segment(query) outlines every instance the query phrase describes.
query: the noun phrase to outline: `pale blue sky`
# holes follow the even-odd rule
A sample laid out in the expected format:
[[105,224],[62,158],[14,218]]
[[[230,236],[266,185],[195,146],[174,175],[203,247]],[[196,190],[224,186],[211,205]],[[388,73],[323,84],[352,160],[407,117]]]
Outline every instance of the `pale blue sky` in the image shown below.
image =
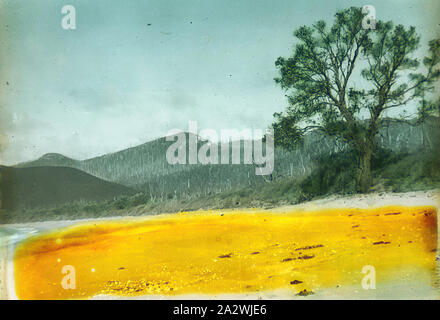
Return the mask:
[[[151,1],[69,0],[0,0],[0,120],[1,136],[0,163],[11,164],[36,158],[47,152],[58,152],[77,159],[87,158],[137,145],[164,135],[172,128],[186,129],[190,119],[198,121],[199,127],[219,130],[223,128],[266,128],[272,121],[272,113],[285,109],[286,103],[283,92],[272,80],[278,74],[273,62],[280,56],[288,56],[293,46],[293,30],[302,24],[310,24],[320,19],[331,20],[337,10],[351,6],[375,5],[378,19],[416,26],[424,43],[439,33],[439,1],[423,0],[363,1],[271,0],[157,0]],[[77,29],[69,32],[61,28],[61,9],[66,3],[76,7]]]

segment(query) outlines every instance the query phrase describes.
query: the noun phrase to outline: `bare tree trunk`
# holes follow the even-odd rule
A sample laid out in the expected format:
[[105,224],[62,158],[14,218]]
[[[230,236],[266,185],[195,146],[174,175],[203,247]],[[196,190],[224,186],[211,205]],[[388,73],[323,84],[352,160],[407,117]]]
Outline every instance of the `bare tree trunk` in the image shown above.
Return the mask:
[[366,145],[364,150],[360,150],[359,159],[358,173],[357,182],[357,187],[359,192],[364,193],[368,192],[372,184],[372,176],[371,165],[373,149],[373,142],[369,141]]

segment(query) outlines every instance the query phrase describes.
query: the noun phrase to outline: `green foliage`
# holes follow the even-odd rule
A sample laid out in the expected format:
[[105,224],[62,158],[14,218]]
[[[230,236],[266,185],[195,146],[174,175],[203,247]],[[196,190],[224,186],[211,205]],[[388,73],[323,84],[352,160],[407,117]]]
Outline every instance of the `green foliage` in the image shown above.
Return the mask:
[[430,117],[435,116],[440,117],[440,98],[435,101],[435,102],[431,101],[427,101],[424,99],[420,102],[418,112],[418,121],[421,123],[425,121]]
[[[349,144],[350,148],[357,153],[357,190],[365,193],[372,183],[371,160],[377,144],[376,139],[382,123],[381,119],[385,110],[403,107],[410,101],[423,99],[425,92],[433,90],[434,82],[440,77],[440,40],[430,41],[428,56],[422,61],[427,72],[420,72],[420,62],[415,55],[420,39],[414,27],[394,26],[392,22],[377,21],[375,30],[362,28],[363,13],[361,9],[353,7],[336,13],[333,25],[329,27],[324,21],[319,21],[311,26],[302,26],[293,33],[296,39],[293,55],[288,58],[279,57],[275,63],[281,76],[274,79],[287,94],[289,105],[284,113],[275,113],[275,120],[272,126],[275,131],[275,143],[290,150],[302,141],[301,136],[309,131],[318,129],[330,136],[335,136]],[[321,182],[325,184],[326,180],[323,176]],[[365,114],[370,116],[363,120]],[[423,112],[429,112],[425,107]]]
[[[383,149],[378,149],[374,154],[372,161],[373,166],[372,168],[377,186],[383,184],[383,191],[402,192],[433,189],[440,187],[440,165],[437,157],[434,157],[432,153],[421,150],[418,154],[396,153]],[[316,162],[320,164],[317,169],[299,184],[300,194],[299,202],[310,200],[314,198],[331,194],[351,194],[356,193],[356,153],[352,151],[345,151],[334,155],[320,157]]]
[[380,178],[383,180],[386,187],[395,192],[401,192],[432,189],[440,187],[440,174],[438,162],[438,159],[434,159],[431,154],[420,154],[416,155],[409,155],[397,160],[394,164],[389,166],[380,174]]
[[285,115],[282,113],[274,113],[275,120],[272,125],[272,127],[274,130],[274,144],[278,146],[282,146],[289,150],[293,150],[297,146],[304,142],[303,135],[303,131],[295,125],[297,121],[292,115]]
[[116,200],[113,204],[115,209],[121,210],[127,208],[129,204],[128,197],[124,196]]
[[[376,135],[377,121],[384,110],[401,106],[414,99],[420,98],[425,91],[431,90],[434,82],[439,76],[438,64],[440,60],[439,40],[430,41],[430,55],[423,60],[424,64],[428,71],[425,75],[421,73],[410,73],[407,80],[400,79],[405,71],[415,71],[420,63],[413,55],[419,44],[420,38],[413,27],[406,28],[401,25],[394,26],[392,22],[377,22],[375,30],[361,28],[363,16],[361,9],[353,7],[336,13],[334,23],[329,29],[324,21],[319,21],[311,26],[302,26],[293,33],[297,39],[293,55],[288,58],[278,58],[275,64],[279,70],[281,77],[274,79],[288,94],[289,106],[285,113],[276,113],[273,127],[280,137],[277,143],[290,149],[296,141],[301,141],[300,135],[312,129],[320,128],[329,135],[337,135],[361,148],[366,134]],[[352,78],[355,71],[359,71],[365,81],[363,85],[370,88],[360,89],[355,87]],[[360,121],[359,113],[363,110],[367,110],[371,116],[369,123]],[[366,67],[358,63],[361,58],[368,62]]]
[[356,154],[352,151],[346,151],[333,155],[320,157],[318,160],[319,167],[300,184],[301,192],[304,200],[309,200],[317,196],[334,193],[350,194],[355,192],[356,164]]
[[132,196],[122,196],[112,201],[111,204],[112,208],[119,210],[121,210],[138,206],[147,204],[150,199],[150,198],[147,194],[143,193],[139,193]]

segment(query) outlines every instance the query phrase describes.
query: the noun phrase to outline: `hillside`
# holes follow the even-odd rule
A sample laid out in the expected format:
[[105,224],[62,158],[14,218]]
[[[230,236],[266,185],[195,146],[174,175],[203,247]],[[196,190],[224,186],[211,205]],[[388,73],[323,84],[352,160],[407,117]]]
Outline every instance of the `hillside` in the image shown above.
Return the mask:
[[[345,150],[347,146],[342,142],[315,132],[306,135],[304,145],[293,151],[287,151],[276,147],[275,154],[275,168],[272,177],[264,177],[255,175],[255,165],[169,165],[166,159],[166,151],[173,142],[169,142],[162,138],[117,152],[85,160],[75,160],[56,154],[47,154],[37,160],[17,165],[17,167],[30,167],[42,165],[57,166],[66,166],[78,169],[105,180],[115,182],[146,193],[151,197],[164,199],[173,197],[202,196],[219,193],[240,188],[256,186],[268,180],[285,178],[300,180],[306,177],[315,169],[319,159],[325,156],[335,154]],[[432,142],[432,129],[439,125],[435,119],[422,124],[415,124],[409,122],[386,120],[387,125],[382,128],[378,136],[378,141],[380,146],[395,153],[406,153],[417,152],[421,149],[429,151],[433,149]]]
[[[216,209],[220,210],[246,208],[271,208],[302,203],[311,200],[328,198],[329,196],[354,194],[353,179],[350,175],[354,165],[347,165],[345,154],[343,153],[335,157],[330,171],[329,164],[320,166],[304,179],[293,179],[289,177],[284,177],[261,183],[255,186],[245,187],[213,194],[189,195],[185,197],[152,197],[148,194],[137,194],[133,196],[123,196],[113,200],[98,202],[69,203],[55,208],[44,209],[34,208],[28,210],[6,211],[0,213],[0,223],[19,223],[33,221],[72,220],[79,219],[124,216],[136,216],[199,210]],[[440,188],[440,171],[438,165],[438,155],[427,152],[415,154],[398,154],[384,159],[377,165],[373,169],[375,183],[371,190],[376,192],[380,195],[414,191],[426,192]]]
[[52,167],[48,166],[42,167],[16,168],[1,166],[0,171],[1,177],[0,188],[2,195],[2,209],[11,210],[30,208],[46,207],[79,201],[94,201],[111,200],[122,195],[131,195],[135,193],[132,189],[110,182],[104,181],[74,168],[62,167]]
[[[24,210],[0,210],[0,223],[8,223],[32,221],[67,220],[88,218],[147,215],[204,209],[250,208],[268,208],[296,204],[315,199],[324,198],[337,194],[344,195],[356,193],[355,180],[356,165],[350,152],[346,150],[335,153],[323,154],[309,162],[304,161],[305,170],[313,165],[314,169],[310,173],[301,172],[304,176],[277,176],[272,179],[246,186],[232,185],[233,173],[240,177],[243,173],[243,166],[238,165],[220,166],[195,166],[193,170],[163,176],[151,181],[151,192],[146,192],[114,198],[104,201],[94,201],[70,202],[51,208],[34,207]],[[373,173],[374,181],[371,191],[387,193],[440,189],[440,178],[438,146],[440,139],[432,139],[432,148],[419,146],[416,152],[382,150],[376,154],[373,164]],[[222,171],[230,174],[231,187],[220,192],[211,192],[218,176]],[[205,184],[185,186],[187,179],[191,181],[206,180]],[[181,190],[185,187],[189,190],[184,196],[176,192],[165,192],[160,190]],[[288,152],[284,161],[288,161]],[[200,176],[190,176],[196,173]]]
[[45,154],[36,160],[31,161],[27,162],[17,165],[17,167],[23,167],[56,166],[71,167],[75,167],[79,166],[80,161],[72,159],[61,154],[55,153],[49,153]]

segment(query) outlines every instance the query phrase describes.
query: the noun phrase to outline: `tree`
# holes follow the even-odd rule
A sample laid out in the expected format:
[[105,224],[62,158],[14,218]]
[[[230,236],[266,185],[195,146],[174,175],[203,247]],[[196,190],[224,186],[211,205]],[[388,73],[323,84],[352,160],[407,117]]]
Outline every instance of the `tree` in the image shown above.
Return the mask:
[[328,27],[325,21],[319,21],[311,26],[302,26],[293,33],[297,40],[291,58],[277,58],[275,65],[279,69],[280,77],[274,80],[286,91],[289,104],[285,112],[274,114],[275,143],[288,148],[296,146],[301,140],[305,133],[311,130],[320,130],[328,135],[342,138],[356,152],[358,166],[356,183],[359,192],[367,192],[372,183],[371,162],[376,146],[375,140],[379,129],[383,123],[384,111],[403,107],[411,101],[423,98],[425,92],[432,90],[436,79],[440,76],[438,65],[440,61],[440,40],[432,40],[429,44],[429,55],[423,59],[423,67],[416,56],[420,40],[414,27],[394,26],[392,22],[377,21],[375,29],[363,29],[362,22],[364,15],[361,9],[353,7],[336,13],[333,25]]
[[423,122],[428,118],[432,116],[440,117],[440,98],[435,101],[427,101],[424,99],[421,100],[418,112],[419,117],[418,122]]

